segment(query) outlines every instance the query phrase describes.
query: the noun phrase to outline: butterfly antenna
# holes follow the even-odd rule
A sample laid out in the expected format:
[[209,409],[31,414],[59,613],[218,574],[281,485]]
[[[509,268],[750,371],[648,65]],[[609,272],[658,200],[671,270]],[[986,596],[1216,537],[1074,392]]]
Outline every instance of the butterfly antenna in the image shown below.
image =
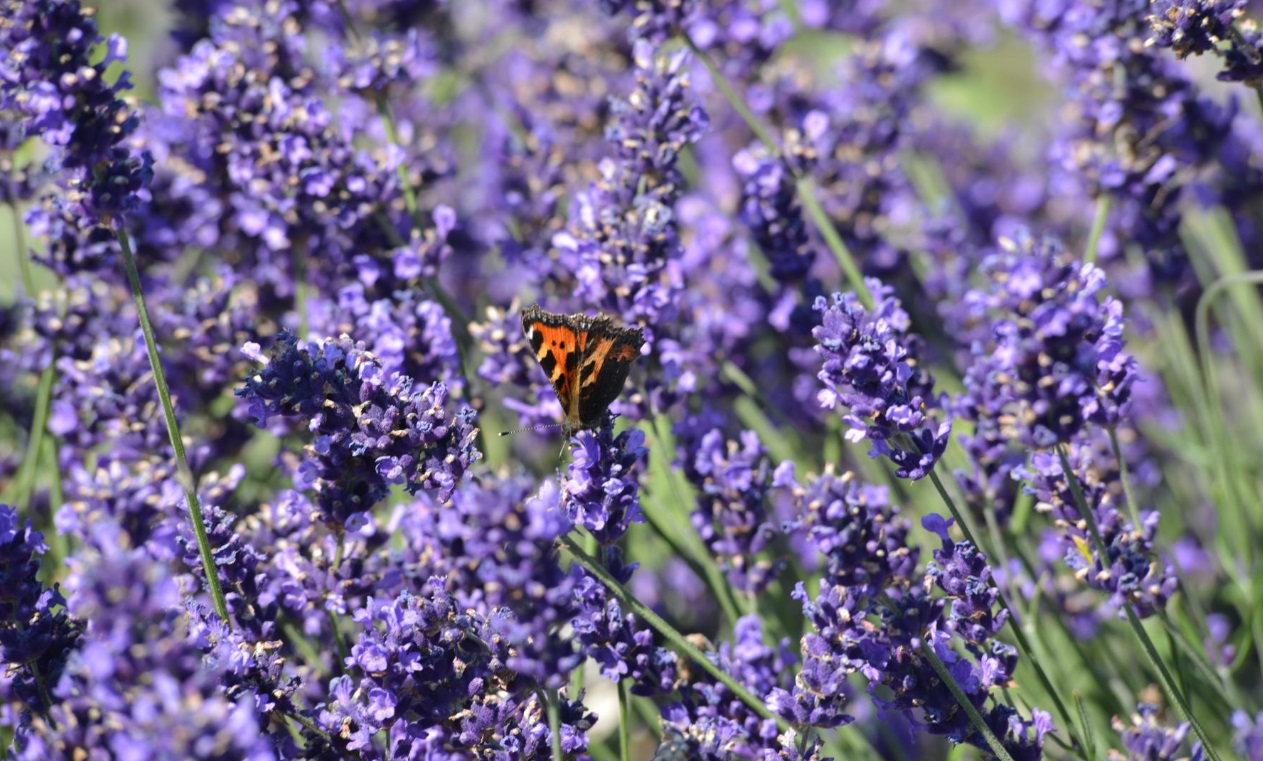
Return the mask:
[[538,424],[533,426],[529,426],[512,430],[499,432],[500,437],[531,431],[561,427],[562,423],[549,423],[547,424]]

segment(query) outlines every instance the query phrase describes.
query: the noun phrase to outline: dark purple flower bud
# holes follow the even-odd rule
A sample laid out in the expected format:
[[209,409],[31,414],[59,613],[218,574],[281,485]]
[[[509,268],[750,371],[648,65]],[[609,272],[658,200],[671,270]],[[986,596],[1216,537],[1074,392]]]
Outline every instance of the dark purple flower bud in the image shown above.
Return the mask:
[[282,333],[270,362],[236,393],[245,400],[254,419],[262,426],[273,416],[299,419],[314,436],[306,448],[307,458],[297,473],[301,488],[313,487],[326,520],[340,525],[354,515],[368,510],[387,495],[391,484],[403,484],[410,494],[432,489],[440,501],[448,499],[471,464],[482,456],[475,446],[474,412],[467,407],[453,415],[445,407],[448,391],[442,382],[415,391],[411,377],[384,370],[379,360],[348,338],[301,344],[291,333]]
[[807,274],[815,257],[791,172],[782,159],[770,157],[760,144],[736,153],[732,163],[744,181],[740,211],[740,219],[749,229],[756,245],[769,262],[772,277],[784,283],[797,283]]

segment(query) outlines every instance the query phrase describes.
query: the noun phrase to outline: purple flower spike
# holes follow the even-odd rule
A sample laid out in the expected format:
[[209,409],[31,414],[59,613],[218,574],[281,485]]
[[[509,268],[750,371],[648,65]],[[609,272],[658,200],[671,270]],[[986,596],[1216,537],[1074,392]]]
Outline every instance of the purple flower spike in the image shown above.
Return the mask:
[[736,588],[753,593],[762,591],[775,580],[785,565],[784,559],[767,557],[778,533],[769,498],[774,464],[754,431],[743,431],[739,441],[725,440],[720,429],[714,429],[702,437],[693,453],[685,455],[684,472],[697,491],[697,508],[692,515],[693,524]]
[[644,446],[645,436],[639,429],[629,429],[614,437],[613,432],[614,418],[608,415],[599,429],[581,431],[578,435],[573,457],[563,487],[563,505],[572,524],[586,528],[603,545],[609,545],[621,539],[630,524],[645,522],[639,503],[639,477],[649,450]]
[[1057,241],[1024,235],[1000,242],[1004,251],[984,261],[983,270],[992,280],[987,292],[977,292],[967,297],[995,318],[991,341],[973,346],[974,362],[964,379],[968,394],[956,406],[975,410],[975,415],[1004,421],[1002,434],[1037,450],[1072,441],[1088,423],[1113,428],[1127,417],[1138,370],[1135,359],[1124,350],[1122,306],[1116,299],[1100,296],[1107,285],[1103,271],[1068,254]]
[[48,551],[42,535],[32,529],[29,521],[20,521],[15,508],[0,504],[0,587],[4,592],[0,599],[0,657],[12,678],[5,691],[22,702],[26,710],[45,715],[50,708],[37,684],[56,685],[65,666],[67,655],[75,646],[80,636],[80,625],[66,615],[66,603],[57,586],[45,590],[36,578],[40,567],[39,556]]
[[410,376],[385,371],[375,357],[347,338],[302,344],[291,333],[282,333],[271,361],[236,394],[247,401],[251,415],[262,426],[273,416],[300,419],[313,436],[298,478],[314,489],[326,520],[341,524],[354,514],[369,510],[388,493],[391,484],[402,484],[411,494],[423,490],[433,491],[441,502],[449,498],[471,464],[482,456],[475,446],[474,412],[467,407],[453,415],[445,409],[448,393],[445,384],[435,383],[417,392]]
[[1219,43],[1231,37],[1230,26],[1244,14],[1246,0],[1158,0],[1153,3],[1148,19],[1154,34],[1145,43],[1161,48],[1171,48],[1179,58],[1217,51]]
[[877,303],[871,315],[854,293],[835,293],[831,303],[818,296],[814,309],[821,314],[821,323],[812,333],[818,343],[816,350],[825,360],[817,376],[826,387],[817,395],[822,407],[843,409],[843,419],[852,426],[845,438],[854,442],[866,438],[874,442],[869,456],[886,456],[897,465],[896,476],[916,480],[928,474],[945,450],[951,431],[950,421],[934,424],[932,411],[938,404],[933,394],[934,378],[919,367],[920,340],[908,334],[909,318],[890,287],[873,278],[865,280]]
[[[129,142],[140,120],[121,94],[132,87],[126,70],[112,85],[105,73],[112,63],[126,59],[127,42],[117,34],[104,41],[90,12],[82,9],[78,0],[1,0],[0,9],[0,110],[16,111],[28,136],[39,136],[55,150],[65,187],[32,211],[27,221],[35,232],[50,237],[49,261],[62,275],[79,269],[100,270],[114,255],[108,232],[121,228],[123,215],[135,209],[152,175],[152,157],[146,152],[134,154]],[[105,57],[95,61],[94,47],[105,41]],[[106,232],[94,231],[104,225]]]

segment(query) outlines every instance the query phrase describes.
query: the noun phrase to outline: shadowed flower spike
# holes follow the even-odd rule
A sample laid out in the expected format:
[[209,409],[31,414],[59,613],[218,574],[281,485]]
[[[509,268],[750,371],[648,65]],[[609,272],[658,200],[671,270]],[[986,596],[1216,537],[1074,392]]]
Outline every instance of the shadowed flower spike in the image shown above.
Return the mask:
[[1029,465],[1018,468],[1015,474],[1027,482],[1026,491],[1035,497],[1037,510],[1050,513],[1057,522],[1057,541],[1067,566],[1090,586],[1110,594],[1110,603],[1123,615],[1121,606],[1130,605],[1138,617],[1145,618],[1163,609],[1179,585],[1174,569],[1156,553],[1155,543],[1160,514],[1153,510],[1138,510],[1142,526],[1136,527],[1125,516],[1115,487],[1120,476],[1109,454],[1100,454],[1088,445],[1076,443],[1068,447],[1068,461],[1092,512],[1108,557],[1102,560],[1084,518],[1080,513],[1059,457],[1053,452],[1032,453]]
[[[27,136],[38,136],[54,149],[55,162],[60,165],[61,188],[29,213],[28,221],[34,234],[47,236],[52,244],[49,253],[49,263],[63,275],[81,269],[96,271],[108,267],[114,251],[108,236],[93,230],[102,225],[110,231],[121,229],[123,216],[137,207],[142,192],[152,177],[152,158],[148,152],[132,153],[131,138],[139,125],[139,116],[121,95],[132,87],[127,70],[112,83],[105,73],[112,64],[127,59],[127,41],[116,34],[103,41],[90,10],[83,9],[78,0],[0,0],[0,109],[18,113]],[[105,56],[94,55],[96,46],[104,41]]]
[[40,533],[32,530],[29,521],[20,520],[14,507],[0,504],[0,589],[5,590],[0,600],[0,658],[9,681],[0,692],[0,698],[20,700],[24,713],[47,714],[51,706],[46,703],[47,694],[39,685],[57,685],[68,655],[80,638],[80,624],[68,616],[65,609],[66,602],[57,587],[44,589],[37,578],[40,566],[39,556],[48,551]]
[[449,498],[471,464],[482,456],[475,446],[474,412],[467,407],[453,414],[446,409],[448,390],[441,382],[417,391],[410,376],[385,371],[377,359],[346,337],[322,342],[299,342],[293,334],[283,333],[268,364],[237,391],[258,424],[263,426],[274,416],[296,419],[313,437],[296,477],[296,486],[314,489],[325,519],[339,525],[368,510],[385,497],[391,485],[402,484],[409,493],[432,489],[440,501]]
[[938,401],[933,395],[934,378],[920,367],[920,339],[908,333],[910,319],[890,287],[873,278],[865,280],[877,303],[871,315],[854,293],[835,293],[831,302],[819,296],[814,305],[822,323],[811,331],[817,342],[816,351],[825,361],[817,376],[825,387],[817,396],[822,408],[839,408],[851,427],[845,436],[849,441],[871,440],[870,457],[885,456],[896,464],[896,476],[916,480],[928,474],[945,450],[951,432],[950,420],[935,424]]
[[782,558],[775,558],[774,543],[779,534],[769,497],[772,483],[773,464],[755,431],[743,431],[739,440],[725,440],[721,429],[713,429],[702,437],[692,453],[684,454],[684,473],[697,491],[697,506],[691,517],[694,527],[735,587],[751,594],[761,592],[774,582],[786,563]]

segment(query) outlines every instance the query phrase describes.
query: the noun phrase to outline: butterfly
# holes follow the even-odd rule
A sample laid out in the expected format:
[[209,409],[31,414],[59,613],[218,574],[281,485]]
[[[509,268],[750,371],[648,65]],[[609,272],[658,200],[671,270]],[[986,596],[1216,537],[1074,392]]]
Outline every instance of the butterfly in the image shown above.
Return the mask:
[[622,327],[612,318],[605,316],[592,317],[582,314],[561,314],[544,311],[536,304],[521,312],[523,331],[539,364],[553,386],[565,416],[561,426],[566,437],[577,431],[598,426],[609,405],[621,392],[632,364],[639,356],[644,340],[642,329]]

